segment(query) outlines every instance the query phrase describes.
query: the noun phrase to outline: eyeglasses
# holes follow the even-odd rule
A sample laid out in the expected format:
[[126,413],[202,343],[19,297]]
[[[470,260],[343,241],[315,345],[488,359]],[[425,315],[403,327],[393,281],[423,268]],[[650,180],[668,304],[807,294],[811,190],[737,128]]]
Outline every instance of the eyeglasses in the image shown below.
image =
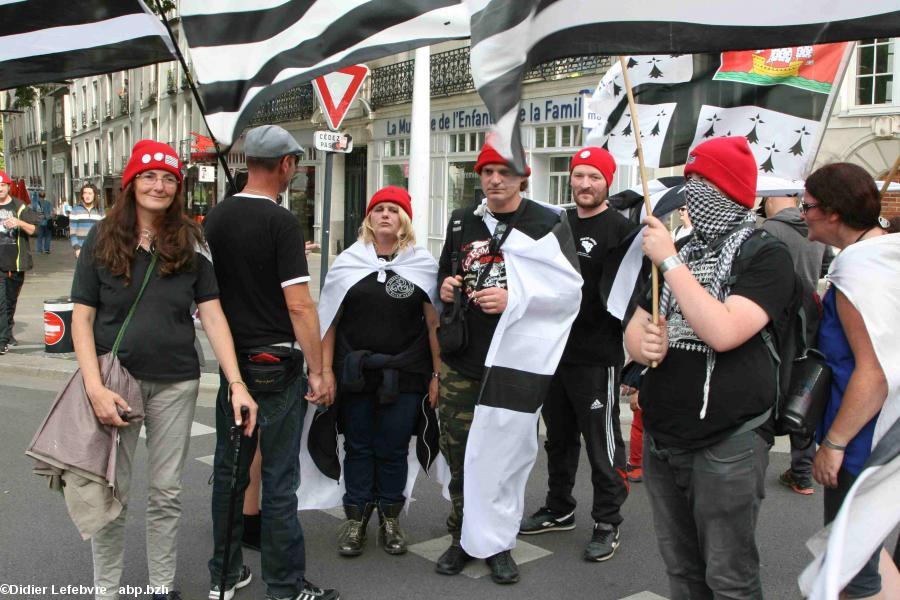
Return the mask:
[[818,207],[820,205],[818,204],[801,203],[800,202],[799,207],[801,213],[805,213],[814,208]]
[[160,176],[154,173],[148,172],[143,172],[135,177],[144,184],[150,186],[154,186],[160,179],[166,187],[171,187],[177,186],[178,180],[175,176],[167,174]]

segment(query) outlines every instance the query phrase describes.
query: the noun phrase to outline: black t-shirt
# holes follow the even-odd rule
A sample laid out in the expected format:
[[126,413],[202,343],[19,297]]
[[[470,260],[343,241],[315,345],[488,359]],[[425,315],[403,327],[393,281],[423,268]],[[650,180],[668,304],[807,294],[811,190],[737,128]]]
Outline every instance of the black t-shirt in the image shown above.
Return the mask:
[[[704,419],[700,419],[706,370],[706,353],[670,347],[664,360],[654,369],[648,369],[644,377],[640,395],[644,426],[651,435],[665,445],[693,449],[706,447],[722,440],[742,424],[761,414],[773,404],[776,396],[774,368],[761,336],[756,334],[742,345],[730,351],[718,353],[711,379],[707,412]],[[732,288],[731,294],[745,297],[761,307],[780,332],[788,322],[787,309],[793,293],[794,277],[792,262],[787,249],[781,244],[763,246],[744,269]],[[757,430],[772,442],[771,418],[769,423]],[[650,313],[650,305],[646,293],[641,295],[640,307]]]
[[307,283],[309,279],[303,235],[298,222],[292,213],[266,198],[240,194],[225,199],[212,209],[204,221],[205,233],[210,246],[221,293],[221,302],[233,336],[236,348],[242,349],[294,341],[295,337],[284,297],[283,288],[295,284]]
[[[427,329],[424,318],[423,304],[431,302],[426,293],[411,282],[389,270],[385,270],[386,279],[384,283],[377,282],[377,273],[369,274],[349,289],[341,305],[341,316],[336,329],[337,340],[343,339],[353,350],[368,350],[374,353],[393,355],[406,351]],[[400,392],[424,392],[433,365],[429,360],[414,371],[400,371]],[[377,370],[365,370],[366,391],[373,391],[381,382],[381,372]],[[428,345],[427,334],[420,343]],[[341,356],[336,356],[336,363],[341,362]]]
[[[205,256],[197,252],[194,269],[160,277],[158,262],[126,330],[118,351],[120,362],[135,378],[171,382],[197,379],[200,375],[199,362],[194,344],[195,332],[191,311],[192,303],[200,303],[218,298],[218,290],[212,264]],[[120,328],[140,289],[152,256],[141,248],[137,250],[132,267],[132,281],[126,288],[123,277],[113,277],[106,268],[95,261],[93,255],[96,238],[105,222],[99,222],[89,233],[76,264],[71,293],[73,302],[93,307],[97,310],[93,331],[98,356],[111,351]]]
[[615,210],[608,208],[597,215],[583,219],[578,217],[575,210],[569,212],[568,221],[571,226],[583,281],[581,305],[561,359],[561,363],[609,366],[624,364],[623,334],[622,322],[608,313],[600,288],[604,275],[614,275],[618,269],[627,247],[623,242],[630,238],[637,226]]
[[37,225],[41,218],[25,204],[10,197],[8,202],[0,205],[0,271],[29,271],[32,267],[32,259],[30,253],[28,235],[21,227],[7,229],[2,223],[10,218],[17,218],[30,224]]
[[[490,232],[481,217],[473,214],[473,207],[454,210],[449,219],[445,242],[439,262],[438,286],[451,274],[452,230],[454,221],[463,220],[463,229],[459,238],[459,272],[463,277],[463,296],[468,305],[466,316],[468,343],[465,352],[451,356],[442,356],[442,360],[465,375],[479,380],[483,376],[484,363],[500,314],[485,314],[479,306],[469,301],[482,268],[490,268],[489,272],[482,276],[480,289],[491,287],[507,288],[505,263],[502,249],[493,257],[489,254]],[[514,228],[534,239],[539,239],[551,231],[561,217],[552,210],[535,202],[523,200],[527,203]],[[500,221],[509,222],[515,212],[493,215]]]

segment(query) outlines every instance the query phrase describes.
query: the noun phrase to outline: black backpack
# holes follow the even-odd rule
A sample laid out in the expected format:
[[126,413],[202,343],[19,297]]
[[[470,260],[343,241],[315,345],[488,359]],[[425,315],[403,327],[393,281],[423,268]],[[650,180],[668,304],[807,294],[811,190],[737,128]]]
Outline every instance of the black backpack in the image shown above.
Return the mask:
[[[796,446],[803,446],[803,441],[811,442],[825,404],[822,400],[830,386],[830,373],[824,363],[824,356],[813,347],[821,318],[821,310],[817,292],[804,283],[797,274],[793,271],[793,291],[786,312],[788,316],[787,322],[780,328],[770,321],[761,331],[760,335],[769,353],[776,375],[776,397],[773,409],[776,435],[793,435],[796,439]],[[785,244],[765,230],[757,229],[742,245],[734,261],[728,284],[732,286],[762,248],[775,244]]]

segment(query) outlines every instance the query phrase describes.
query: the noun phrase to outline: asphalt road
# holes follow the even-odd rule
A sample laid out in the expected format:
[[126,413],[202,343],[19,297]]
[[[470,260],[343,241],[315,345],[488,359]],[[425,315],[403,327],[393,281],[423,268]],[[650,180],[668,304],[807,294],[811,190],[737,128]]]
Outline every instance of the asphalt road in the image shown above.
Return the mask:
[[[400,557],[391,557],[375,546],[375,526],[370,526],[370,538],[364,555],[354,559],[339,558],[334,547],[339,518],[318,510],[299,514],[305,531],[309,579],[319,585],[339,588],[344,599],[499,599],[544,598],[649,600],[668,596],[667,580],[656,546],[648,500],[641,484],[635,484],[623,509],[622,544],[613,559],[595,565],[579,558],[591,526],[588,509],[578,510],[576,530],[521,538],[517,552],[533,560],[521,563],[521,583],[501,588],[490,581],[482,564],[471,565],[466,574],[451,578],[435,574],[429,558],[444,549],[444,522],[448,506],[435,482],[419,479],[408,516],[403,521],[415,551]],[[30,473],[31,461],[22,454],[53,399],[59,382],[4,375],[0,388],[0,452],[5,458],[0,477],[0,584],[19,586],[19,595],[0,593],[3,598],[83,598],[83,594],[52,594],[53,589],[40,590],[38,586],[88,586],[92,585],[90,543],[82,541],[68,517],[61,496],[47,489],[44,481]],[[803,542],[820,527],[822,490],[810,497],[798,496],[776,483],[777,474],[787,467],[789,455],[782,451],[772,451],[768,475],[767,498],[763,505],[758,531],[766,598],[800,598],[795,578],[810,559]],[[209,465],[216,441],[206,428],[196,427],[184,473],[183,518],[180,529],[177,586],[187,600],[206,598],[209,584],[206,565],[211,549]],[[139,445],[131,505],[127,521],[127,544],[122,584],[140,588],[147,583],[144,534],[146,451]],[[527,511],[541,506],[545,482],[545,455],[541,452],[527,489]],[[259,578],[259,554],[247,551],[244,559],[254,573],[254,582],[236,595],[236,600],[264,598],[265,590]],[[199,425],[214,426],[212,394],[201,394],[195,420]],[[591,504],[587,462],[583,459],[575,496],[584,508]]]

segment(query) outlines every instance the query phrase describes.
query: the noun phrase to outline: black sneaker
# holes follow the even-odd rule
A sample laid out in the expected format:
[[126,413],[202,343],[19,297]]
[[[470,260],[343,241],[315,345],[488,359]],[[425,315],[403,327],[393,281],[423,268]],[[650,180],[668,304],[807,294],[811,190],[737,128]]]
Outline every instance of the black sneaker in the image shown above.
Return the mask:
[[519,533],[528,535],[537,534],[553,531],[565,531],[574,529],[575,525],[574,516],[574,511],[564,514],[555,512],[546,507],[543,507],[531,516],[524,519],[521,524]]
[[594,526],[591,540],[586,547],[583,556],[586,561],[601,562],[610,559],[619,545],[619,527],[605,523],[597,522]]
[[[226,589],[223,595],[221,595],[222,600],[231,600],[235,594],[235,590],[240,589],[248,585],[252,579],[250,568],[243,564],[237,583],[231,589]],[[220,587],[218,583],[212,585],[208,596],[209,600],[220,600]]]
[[465,551],[458,542],[454,542],[448,548],[438,559],[435,566],[435,571],[440,574],[447,575],[457,575],[463,570],[465,566],[472,558]]
[[282,598],[269,595],[265,596],[267,600],[339,600],[340,596],[336,589],[325,589],[316,587],[306,579],[303,579],[304,587],[302,591],[296,596]]
[[510,551],[507,550],[494,555],[485,560],[490,569],[491,578],[495,583],[502,584],[512,584],[519,581],[519,571],[517,565],[511,555]]
[[0,344],[0,355],[5,355],[9,350],[9,344]]

